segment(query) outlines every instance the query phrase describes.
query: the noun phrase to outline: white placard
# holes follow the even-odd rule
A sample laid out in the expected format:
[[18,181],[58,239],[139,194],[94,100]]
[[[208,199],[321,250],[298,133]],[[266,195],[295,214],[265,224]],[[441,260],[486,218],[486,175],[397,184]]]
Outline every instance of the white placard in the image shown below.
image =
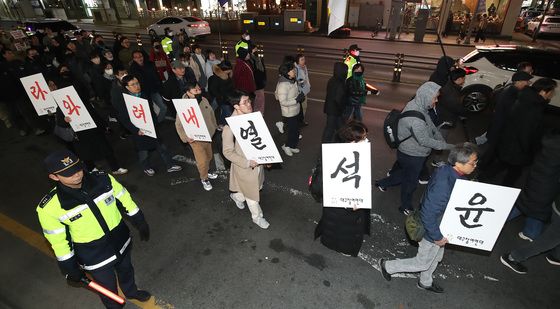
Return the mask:
[[177,112],[177,117],[179,117],[184,130],[188,137],[197,141],[202,141],[211,142],[212,140],[198,103],[196,99],[172,99],[172,100]]
[[520,192],[520,189],[500,186],[458,179],[455,184],[448,204],[440,225],[440,231],[448,240],[452,244],[483,250],[491,251],[514,204]]
[[130,120],[132,124],[144,132],[144,135],[149,136],[153,138],[157,138],[156,133],[148,100],[142,98],[129,95],[123,93],[124,100],[126,105]]
[[371,209],[372,205],[371,168],[371,144],[367,142],[359,143],[336,143],[322,144],[322,165],[323,187],[323,206],[328,207],[361,208]]
[[72,118],[71,119],[70,125],[75,132],[96,128],[96,125],[81,99],[72,85],[52,92],[51,94],[60,108],[64,116]]
[[11,36],[15,39],[23,39],[27,37],[25,33],[21,30],[14,30],[10,31]]
[[255,112],[247,114],[233,116],[226,118],[226,120],[232,131],[244,154],[247,159],[255,161],[260,164],[265,164],[283,162],[281,157],[268,128],[260,112]]
[[20,80],[30,100],[38,115],[40,116],[56,112],[57,104],[50,94],[50,91],[46,82],[42,74],[36,74],[20,78]]

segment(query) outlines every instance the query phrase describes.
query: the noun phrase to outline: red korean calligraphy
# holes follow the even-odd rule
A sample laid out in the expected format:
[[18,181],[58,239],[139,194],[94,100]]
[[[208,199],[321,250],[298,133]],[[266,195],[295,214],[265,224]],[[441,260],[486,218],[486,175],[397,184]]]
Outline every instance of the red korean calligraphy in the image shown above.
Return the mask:
[[63,101],[63,105],[66,110],[67,110],[68,114],[68,116],[73,115],[71,114],[76,113],[77,116],[80,116],[80,111],[78,110],[82,107],[81,106],[77,106],[69,95],[66,95],[66,99],[64,100]]
[[140,105],[133,105],[133,114],[137,119],[141,119],[145,124],[146,122],[146,118],[144,108],[142,104],[138,104]]
[[191,120],[195,126],[196,125],[197,128],[200,128],[198,119],[195,112],[193,107],[191,107],[187,110],[188,114],[188,119],[186,113],[182,113],[184,120],[185,118],[186,123],[191,123]]
[[36,100],[39,100],[39,97],[41,97],[41,100],[45,101],[46,99],[45,95],[48,93],[48,92],[42,89],[38,82],[39,81],[35,81],[35,85],[33,85],[29,88],[31,89],[31,93]]

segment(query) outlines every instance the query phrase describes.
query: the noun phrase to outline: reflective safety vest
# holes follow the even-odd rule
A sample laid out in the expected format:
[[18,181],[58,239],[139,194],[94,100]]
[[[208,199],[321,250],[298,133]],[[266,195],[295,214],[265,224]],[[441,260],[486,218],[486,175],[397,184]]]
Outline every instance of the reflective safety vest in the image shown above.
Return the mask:
[[171,53],[173,49],[172,50],[172,46],[173,40],[172,39],[166,36],[167,37],[163,37],[165,38],[161,40],[161,43],[163,51],[167,54]]
[[58,261],[62,262],[75,257],[85,270],[94,270],[116,262],[129,246],[131,240],[128,228],[122,219],[118,204],[122,205],[128,216],[133,216],[141,211],[132,199],[128,191],[110,175],[100,172],[88,174],[84,173],[83,189],[72,189],[59,185],[48,193],[41,201],[36,210],[45,237],[50,243]]
[[352,69],[355,64],[359,63],[357,59],[351,55],[348,55],[344,61],[348,68],[347,79],[351,77],[352,75]]
[[239,57],[238,53],[238,49],[240,48],[244,48],[248,50],[249,49],[249,45],[246,41],[242,40],[239,40],[235,46],[235,49],[236,57]]

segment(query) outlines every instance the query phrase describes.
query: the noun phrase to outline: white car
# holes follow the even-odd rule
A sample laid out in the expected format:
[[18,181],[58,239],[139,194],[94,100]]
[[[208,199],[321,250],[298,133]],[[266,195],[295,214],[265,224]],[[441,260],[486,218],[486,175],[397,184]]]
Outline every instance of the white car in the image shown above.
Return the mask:
[[[544,20],[538,33],[538,35],[549,34],[560,34],[560,16],[544,16]],[[543,18],[543,15],[540,15],[527,23],[527,32],[532,34],[536,31],[540,22]]]
[[[513,74],[516,72],[518,64],[525,61],[529,62],[533,65],[534,75],[533,82],[541,77],[546,77],[554,79],[560,84],[560,50],[554,49],[542,49],[512,45],[503,45],[501,46],[476,46],[476,49],[462,58],[461,60],[467,73],[462,93],[464,95],[463,104],[470,112],[479,112],[483,110],[488,106],[492,99],[492,94],[495,87],[510,81]],[[560,108],[560,93],[552,98],[551,105]]]
[[147,31],[151,36],[160,35],[165,35],[165,29],[168,28],[176,34],[180,33],[181,30],[184,30],[188,37],[194,37],[210,35],[211,34],[211,30],[208,22],[205,21],[196,17],[188,16],[186,17],[166,17],[161,19],[155,23],[147,27]]

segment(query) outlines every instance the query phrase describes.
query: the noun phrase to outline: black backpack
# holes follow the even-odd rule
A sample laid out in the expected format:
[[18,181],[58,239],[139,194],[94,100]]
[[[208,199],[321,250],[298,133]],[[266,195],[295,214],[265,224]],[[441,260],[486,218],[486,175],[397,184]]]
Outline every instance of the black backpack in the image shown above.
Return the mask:
[[317,203],[322,203],[323,199],[323,193],[322,170],[322,160],[320,156],[315,167],[312,171],[312,173],[309,177],[308,182],[308,188],[310,193]]
[[398,123],[401,118],[409,117],[413,117],[418,118],[425,121],[425,117],[421,112],[412,110],[402,112],[396,109],[392,109],[386,117],[383,124],[383,131],[386,142],[392,149],[398,148],[399,144],[403,142],[412,137],[412,132],[411,135],[402,140],[398,140]]

